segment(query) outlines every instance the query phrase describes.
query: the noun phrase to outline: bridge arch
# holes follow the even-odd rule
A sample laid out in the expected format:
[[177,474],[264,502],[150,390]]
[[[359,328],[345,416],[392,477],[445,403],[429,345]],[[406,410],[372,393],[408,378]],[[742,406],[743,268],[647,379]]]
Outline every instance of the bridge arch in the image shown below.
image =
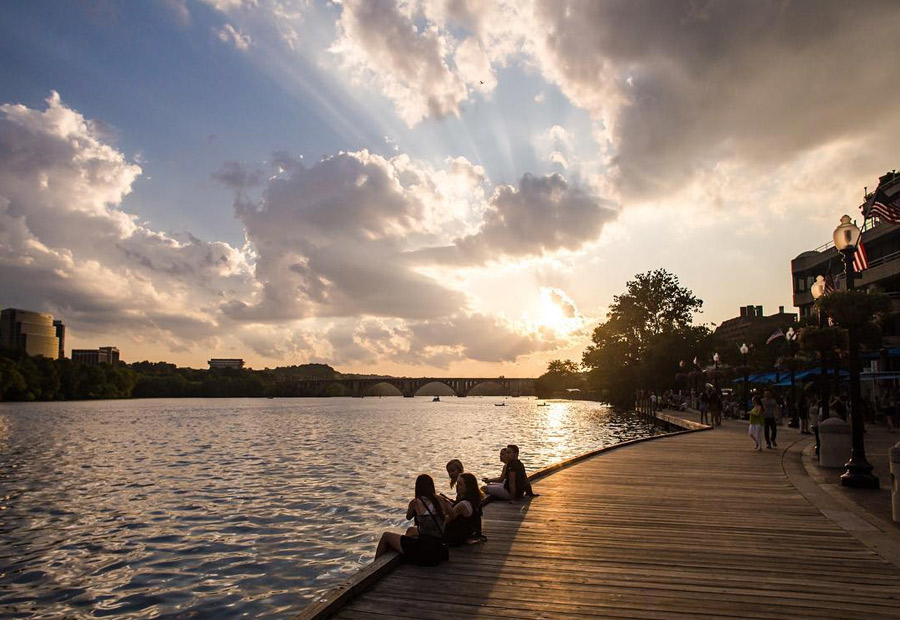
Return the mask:
[[392,397],[405,395],[402,389],[395,381],[385,380],[361,386],[359,395],[363,397],[380,396],[388,396]]
[[430,380],[425,380],[415,387],[413,394],[413,396],[419,396],[419,394],[424,388],[428,387],[433,388],[428,390],[429,396],[433,395],[446,396],[458,396],[457,392],[449,381],[441,379],[428,379]]
[[502,395],[507,396],[512,395],[508,384],[501,383],[499,380],[485,380],[474,384],[468,390],[467,395],[472,396]]

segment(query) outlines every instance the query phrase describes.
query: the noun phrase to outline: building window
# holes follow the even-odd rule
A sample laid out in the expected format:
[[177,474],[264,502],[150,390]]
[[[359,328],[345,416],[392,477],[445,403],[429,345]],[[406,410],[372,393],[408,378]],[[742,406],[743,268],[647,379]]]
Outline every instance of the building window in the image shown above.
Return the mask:
[[795,280],[795,292],[804,292],[808,290],[808,279],[805,277],[797,277]]

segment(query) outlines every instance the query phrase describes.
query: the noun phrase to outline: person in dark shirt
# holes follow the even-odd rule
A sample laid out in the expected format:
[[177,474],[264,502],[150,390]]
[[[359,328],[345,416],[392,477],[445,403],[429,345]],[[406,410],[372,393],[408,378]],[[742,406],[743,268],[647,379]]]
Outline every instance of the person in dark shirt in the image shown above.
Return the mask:
[[509,493],[511,503],[516,501],[526,495],[533,497],[537,496],[533,491],[531,484],[528,479],[524,466],[519,459],[519,451],[518,446],[514,444],[507,445],[509,459],[507,466],[507,473],[504,487]]

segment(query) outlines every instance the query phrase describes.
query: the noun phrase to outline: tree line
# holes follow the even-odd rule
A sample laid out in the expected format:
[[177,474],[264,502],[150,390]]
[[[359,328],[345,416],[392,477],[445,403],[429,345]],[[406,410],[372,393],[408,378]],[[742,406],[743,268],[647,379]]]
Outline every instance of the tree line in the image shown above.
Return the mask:
[[626,284],[625,292],[613,298],[605,321],[596,326],[580,362],[554,359],[535,384],[538,397],[566,396],[574,388],[611,404],[623,407],[631,405],[637,389],[667,390],[700,387],[717,375],[709,370],[714,352],[719,352],[721,369],[717,372],[720,386],[724,387],[747,372],[779,370],[786,373],[824,361],[837,364],[846,356],[846,331],[854,328],[864,346],[875,351],[881,344],[881,323],[896,321],[886,296],[878,292],[836,291],[817,301],[819,309],[834,320],[835,326],[820,330],[814,325],[818,319],[807,317],[791,326],[800,334],[799,342],[791,343],[784,338],[771,340],[772,324],[750,326],[744,338],[749,350],[745,357],[739,350],[741,342],[730,342],[716,336],[708,325],[693,323],[704,302],[680,284],[677,277],[662,268],[639,274]]
[[[68,359],[52,359],[40,356],[32,357],[18,350],[0,350],[0,401],[42,401],[129,398],[242,397],[307,396],[297,384],[301,380],[338,378],[339,374],[327,364],[309,364],[261,370],[241,369],[200,370],[188,368],[179,368],[170,363],[145,361],[128,364],[123,363],[90,365],[74,362]],[[334,386],[332,392],[341,390],[340,386]]]

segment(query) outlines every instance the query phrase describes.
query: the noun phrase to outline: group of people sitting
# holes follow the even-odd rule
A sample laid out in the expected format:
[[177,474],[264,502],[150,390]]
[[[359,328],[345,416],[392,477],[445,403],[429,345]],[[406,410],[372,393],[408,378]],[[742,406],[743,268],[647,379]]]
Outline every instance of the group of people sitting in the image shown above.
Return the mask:
[[448,547],[479,543],[487,540],[482,531],[482,509],[485,495],[513,503],[525,497],[536,497],[520,459],[517,445],[511,444],[500,450],[500,460],[503,464],[503,470],[497,478],[482,478],[486,486],[480,488],[474,474],[465,471],[460,459],[452,459],[446,466],[451,488],[457,490],[455,499],[436,492],[434,481],[428,474],[420,474],[415,481],[415,496],[409,503],[405,519],[412,519],[416,522],[403,535],[389,531],[382,534],[375,555],[376,559],[390,550],[396,550],[409,560],[421,565],[435,565],[449,558]]

